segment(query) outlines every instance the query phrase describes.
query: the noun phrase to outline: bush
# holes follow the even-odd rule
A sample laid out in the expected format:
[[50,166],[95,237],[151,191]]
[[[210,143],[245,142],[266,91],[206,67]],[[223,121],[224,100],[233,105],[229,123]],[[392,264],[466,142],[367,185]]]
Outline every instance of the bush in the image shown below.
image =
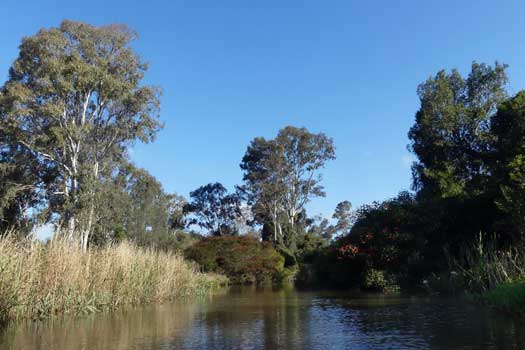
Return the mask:
[[277,282],[283,279],[284,269],[284,259],[268,242],[259,242],[256,238],[248,236],[238,236],[232,237],[223,236],[221,237],[209,237],[194,245],[187,249],[185,253],[187,258],[197,262],[205,272],[214,272],[228,276],[232,283],[245,284],[269,282]]
[[521,315],[525,314],[525,282],[521,281],[520,282],[504,283],[498,286],[484,295],[483,298],[489,305],[499,310],[515,314],[519,314]]
[[380,292],[387,293],[395,293],[399,291],[399,287],[394,277],[388,274],[384,271],[373,269],[368,269],[365,273],[363,284],[364,289]]

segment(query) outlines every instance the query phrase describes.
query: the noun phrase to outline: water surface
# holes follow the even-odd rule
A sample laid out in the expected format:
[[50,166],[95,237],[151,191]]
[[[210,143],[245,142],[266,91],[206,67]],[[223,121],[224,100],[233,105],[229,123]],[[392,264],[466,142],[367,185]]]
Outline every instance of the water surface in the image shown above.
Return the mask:
[[267,289],[244,288],[231,290],[205,299],[122,310],[111,313],[96,314],[81,318],[68,317],[40,322],[23,323],[9,328],[0,336],[0,349],[48,350],[55,349],[65,350],[220,349],[230,350],[239,349],[324,349],[525,349],[525,321],[497,314],[488,309],[455,300],[408,297],[388,297],[373,295],[352,295],[345,293],[301,292],[290,289],[273,290]]

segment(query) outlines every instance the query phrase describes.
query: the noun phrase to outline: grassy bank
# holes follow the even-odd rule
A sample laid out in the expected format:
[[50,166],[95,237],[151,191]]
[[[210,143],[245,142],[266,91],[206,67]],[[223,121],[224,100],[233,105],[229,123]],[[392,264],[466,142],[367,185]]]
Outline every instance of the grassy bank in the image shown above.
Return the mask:
[[512,282],[500,284],[492,290],[483,294],[483,300],[489,305],[498,310],[515,315],[525,315],[525,282],[521,281],[519,282]]
[[9,321],[26,318],[35,319],[43,318],[56,314],[72,313],[79,314],[112,309],[124,304],[135,304],[166,301],[172,299],[204,294],[226,282],[226,278],[219,275],[203,274],[180,256],[174,254],[141,249],[127,243],[98,249],[92,249],[85,253],[65,242],[56,240],[47,244],[3,238],[0,242],[0,322],[5,323]]
[[492,245],[484,244],[480,237],[478,244],[464,251],[462,259],[450,259],[450,271],[432,275],[423,282],[429,291],[441,294],[466,295],[469,299],[486,304],[498,310],[515,315],[525,315],[525,247],[521,246],[501,250]]

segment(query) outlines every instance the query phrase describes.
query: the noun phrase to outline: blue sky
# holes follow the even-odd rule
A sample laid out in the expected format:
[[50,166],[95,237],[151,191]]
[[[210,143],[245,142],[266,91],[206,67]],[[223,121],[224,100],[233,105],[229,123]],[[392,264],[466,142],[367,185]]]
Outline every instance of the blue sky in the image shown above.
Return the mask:
[[525,1],[278,1],[132,1],[92,0],[88,2],[56,1],[3,0],[0,15],[0,78],[5,79],[22,37],[34,34],[39,28],[57,26],[62,19],[80,20],[94,24],[125,23],[140,33],[134,47],[150,65],[146,81],[163,88],[161,117],[166,126],[153,144],[135,146],[132,157],[137,164],[147,169],[162,182],[166,190],[187,196],[190,191],[203,184],[218,181],[230,188],[241,181],[242,175],[238,165],[250,140],[257,136],[273,137],[284,125],[304,126],[314,132],[323,132],[334,138],[338,157],[323,172],[327,197],[315,200],[309,207],[310,213],[329,215],[339,201],[350,200],[354,206],[391,197],[410,186],[410,155],[406,148],[408,131],[418,107],[417,85],[440,69],[458,68],[462,73],[467,73],[472,61],[492,63],[497,60],[509,64],[510,92],[525,88]]

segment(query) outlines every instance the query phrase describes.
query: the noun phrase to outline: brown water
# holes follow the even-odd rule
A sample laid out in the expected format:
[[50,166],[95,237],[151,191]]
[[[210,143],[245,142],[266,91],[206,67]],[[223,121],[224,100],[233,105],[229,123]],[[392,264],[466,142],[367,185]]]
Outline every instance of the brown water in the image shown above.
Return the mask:
[[247,288],[233,290],[202,300],[123,310],[113,313],[97,314],[82,318],[68,318],[21,324],[8,328],[0,337],[0,349],[100,350],[159,349],[222,349],[226,350],[245,349],[423,349],[525,349],[525,321],[496,314],[484,308],[453,300],[406,297],[352,296],[346,293],[299,292],[294,290],[275,290]]

